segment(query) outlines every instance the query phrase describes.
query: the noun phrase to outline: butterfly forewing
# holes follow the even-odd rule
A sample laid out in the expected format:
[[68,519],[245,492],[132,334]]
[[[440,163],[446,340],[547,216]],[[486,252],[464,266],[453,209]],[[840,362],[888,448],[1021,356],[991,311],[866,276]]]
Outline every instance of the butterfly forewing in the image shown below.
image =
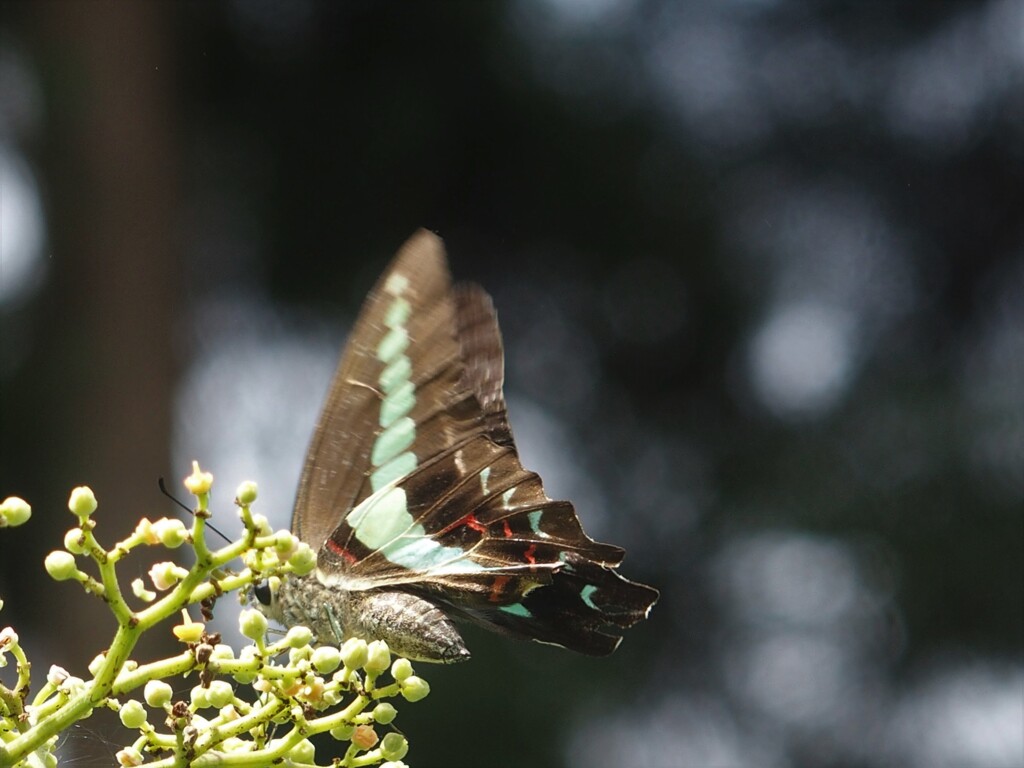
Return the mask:
[[[354,326],[308,450],[293,514],[292,531],[302,540],[318,549],[340,522],[341,517],[372,493],[373,449],[383,431],[382,417],[393,429],[398,419],[431,419],[453,405],[448,398],[461,372],[458,345],[451,332],[454,310],[446,261],[439,238],[421,230],[402,247],[390,266],[371,291]],[[433,441],[427,452],[439,450],[446,435],[418,429],[418,436]],[[397,416],[407,404],[400,395],[418,384],[423,391],[413,393],[412,412]],[[391,365],[381,357],[390,355]]]
[[622,549],[587,538],[570,502],[549,499],[537,474],[524,470],[516,453],[502,395],[503,361],[501,338],[490,297],[475,285],[451,287],[441,242],[423,230],[408,241],[368,297],[331,386],[327,404],[309,450],[293,518],[293,532],[319,550],[317,578],[329,586],[350,591],[396,589],[417,594],[498,631],[560,645],[596,655],[612,652],[620,638],[616,632],[643,618],[658,596],[654,589],[622,579],[614,570],[623,557]]

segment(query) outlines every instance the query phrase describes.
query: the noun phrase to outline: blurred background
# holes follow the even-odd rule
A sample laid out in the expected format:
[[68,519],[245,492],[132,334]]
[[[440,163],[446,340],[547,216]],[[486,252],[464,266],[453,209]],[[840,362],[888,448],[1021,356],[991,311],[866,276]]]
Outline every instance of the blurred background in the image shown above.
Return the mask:
[[[626,547],[625,575],[660,587],[662,601],[610,659],[594,660],[469,629],[470,664],[425,670],[432,698],[399,714],[414,766],[858,767],[1019,768],[1024,761],[1024,6],[1017,0],[864,3],[845,0],[526,0],[411,3],[242,0],[198,3],[4,3],[0,8],[0,409],[0,496],[19,494],[34,504],[31,524],[0,535],[0,625],[14,624],[40,670],[59,662],[77,674],[109,638],[113,621],[69,584],[53,585],[40,566],[73,521],[65,510],[70,487],[87,482],[99,496],[99,533],[108,543],[125,536],[138,518],[174,514],[156,478],[181,479],[195,457],[215,474],[215,520],[234,532],[233,491],[243,478],[260,482],[260,510],[286,526],[303,453],[347,330],[365,293],[402,241],[421,225],[445,237],[455,277],[480,282],[494,295],[506,340],[509,412],[526,466],[541,472],[552,497],[573,499],[590,535]],[[67,740],[67,754],[102,766],[118,748],[91,731]],[[122,573],[125,584],[147,566],[133,560]],[[231,606],[220,605],[220,626],[231,629]]]

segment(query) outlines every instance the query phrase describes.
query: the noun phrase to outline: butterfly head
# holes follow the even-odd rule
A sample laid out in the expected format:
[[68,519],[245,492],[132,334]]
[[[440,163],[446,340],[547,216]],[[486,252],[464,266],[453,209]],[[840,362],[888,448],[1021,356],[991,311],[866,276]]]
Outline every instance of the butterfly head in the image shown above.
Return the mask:
[[280,601],[278,597],[281,581],[276,576],[254,583],[249,600],[250,604],[269,618],[278,621],[282,620]]
[[339,642],[343,636],[337,617],[344,614],[344,594],[324,587],[314,575],[300,576],[293,574],[285,578],[274,576],[260,581],[253,585],[249,601],[250,605],[258,610],[268,618],[288,628],[298,625],[306,626],[313,631],[314,636]]
[[253,597],[261,606],[268,607],[271,605],[274,598],[274,591],[271,587],[269,580],[263,580],[254,585],[253,590]]

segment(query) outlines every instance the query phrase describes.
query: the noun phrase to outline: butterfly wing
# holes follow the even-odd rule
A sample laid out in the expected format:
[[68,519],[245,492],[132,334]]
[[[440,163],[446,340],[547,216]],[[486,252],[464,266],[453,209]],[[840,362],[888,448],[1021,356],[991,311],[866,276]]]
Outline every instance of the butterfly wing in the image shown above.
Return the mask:
[[513,448],[480,435],[433,459],[352,511],[321,551],[322,563],[345,561],[351,564],[333,583],[347,589],[399,588],[423,595],[476,622],[511,635],[556,644],[596,656],[613,651],[620,639],[615,630],[627,628],[644,618],[658,595],[654,589],[622,579],[615,570],[624,555],[620,548],[591,540],[583,531],[571,503],[547,498],[539,476],[523,468]]
[[423,230],[407,242],[369,296],[333,382],[325,410],[309,451],[292,529],[313,547],[319,544],[318,573],[322,582],[349,590],[396,588],[420,594],[490,628],[599,655],[611,652],[620,640],[614,629],[627,627],[644,617],[658,595],[654,589],[622,579],[614,570],[624,556],[620,548],[595,542],[584,534],[571,503],[548,499],[539,477],[520,465],[509,426],[502,392],[504,352],[491,299],[477,285],[451,287],[441,241]]
[[[467,425],[460,423],[467,409],[458,403],[458,378],[462,369],[458,344],[452,332],[455,312],[447,267],[441,240],[423,229],[406,242],[368,296],[354,326],[331,386],[306,457],[292,518],[292,532],[315,549],[320,548],[347,512],[373,493],[374,485],[406,473],[414,466],[412,457],[432,455],[444,450]],[[448,413],[445,429],[431,429],[431,423]]]

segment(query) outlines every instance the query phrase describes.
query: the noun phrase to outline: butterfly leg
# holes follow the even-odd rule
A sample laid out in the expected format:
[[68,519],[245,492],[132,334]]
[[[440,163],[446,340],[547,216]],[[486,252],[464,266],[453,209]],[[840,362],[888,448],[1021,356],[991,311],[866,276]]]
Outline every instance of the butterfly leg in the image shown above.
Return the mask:
[[329,603],[324,603],[323,608],[324,616],[332,631],[333,637],[333,644],[340,646],[343,641],[344,634],[337,616],[333,608]]

